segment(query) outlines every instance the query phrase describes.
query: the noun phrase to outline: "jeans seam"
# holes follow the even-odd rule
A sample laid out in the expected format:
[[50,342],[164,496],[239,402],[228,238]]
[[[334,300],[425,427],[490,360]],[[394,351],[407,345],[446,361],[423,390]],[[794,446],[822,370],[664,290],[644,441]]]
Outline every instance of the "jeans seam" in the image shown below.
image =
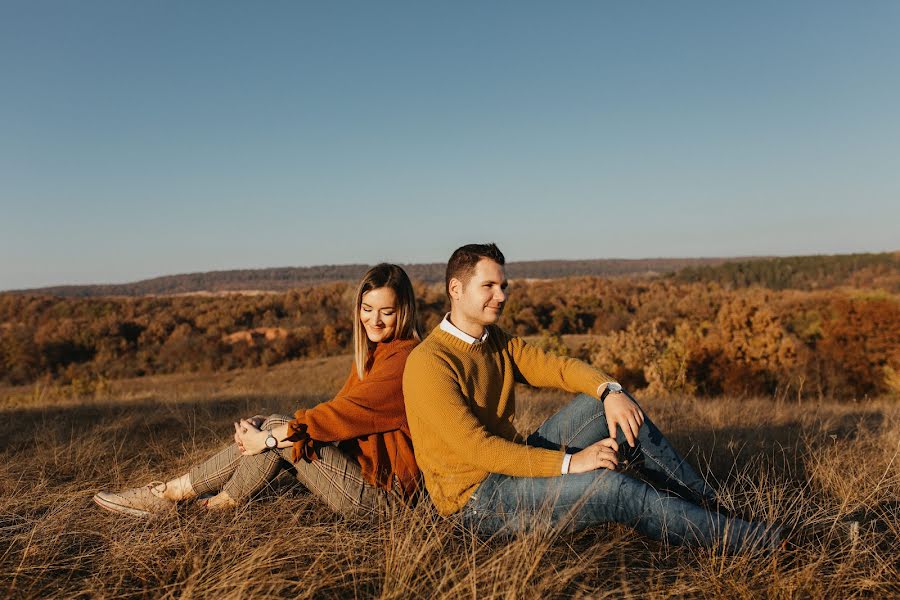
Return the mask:
[[570,446],[570,442],[572,441],[592,423],[600,418],[601,415],[594,415],[588,420],[582,424],[579,428],[574,434],[570,436],[567,443],[562,445],[566,447]]
[[644,456],[652,461],[662,469],[671,479],[675,481],[685,489],[691,491],[696,492],[667,467],[645,450],[642,444],[641,451]]

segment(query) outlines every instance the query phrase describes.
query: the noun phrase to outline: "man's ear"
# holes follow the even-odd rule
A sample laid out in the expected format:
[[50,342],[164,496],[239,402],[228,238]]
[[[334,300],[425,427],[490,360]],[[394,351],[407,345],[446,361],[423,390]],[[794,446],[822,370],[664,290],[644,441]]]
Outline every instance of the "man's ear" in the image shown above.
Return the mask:
[[457,301],[460,299],[463,288],[463,283],[459,279],[455,278],[451,278],[448,287],[449,294],[452,300]]

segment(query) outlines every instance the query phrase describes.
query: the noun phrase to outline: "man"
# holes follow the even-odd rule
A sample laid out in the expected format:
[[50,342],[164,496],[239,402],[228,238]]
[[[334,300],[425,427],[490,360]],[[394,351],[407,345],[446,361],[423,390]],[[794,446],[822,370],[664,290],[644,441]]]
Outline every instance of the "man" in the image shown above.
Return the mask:
[[[464,523],[484,533],[513,533],[546,526],[576,529],[603,522],[622,522],[657,540],[723,547],[728,550],[769,547],[779,544],[779,529],[728,517],[702,507],[698,503],[714,503],[714,492],[676,452],[628,394],[608,375],[578,360],[556,356],[529,345],[496,326],[507,299],[504,256],[494,244],[470,244],[455,250],[448,263],[445,282],[452,308],[437,328],[410,355],[402,378],[407,414],[417,458],[432,500],[442,515],[461,513]],[[526,438],[514,427],[516,382],[581,393]],[[620,457],[628,457],[654,485],[619,473]]]

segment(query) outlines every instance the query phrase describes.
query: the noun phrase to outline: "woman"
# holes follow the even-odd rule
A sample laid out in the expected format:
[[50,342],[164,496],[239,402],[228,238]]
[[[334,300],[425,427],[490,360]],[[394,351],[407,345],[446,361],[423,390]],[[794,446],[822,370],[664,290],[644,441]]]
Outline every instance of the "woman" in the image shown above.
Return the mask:
[[399,266],[382,263],[367,271],[357,289],[354,308],[354,365],[346,382],[334,399],[309,409],[298,409],[293,418],[286,416],[255,417],[235,423],[234,443],[179,477],[116,493],[100,492],[93,497],[100,507],[135,516],[145,516],[171,509],[177,502],[212,494],[204,505],[210,509],[232,507],[259,491],[284,468],[293,467],[299,481],[341,515],[371,511],[395,499],[409,500],[417,488],[420,473],[414,458],[402,393],[402,373],[408,354],[421,339],[413,290],[408,276]]

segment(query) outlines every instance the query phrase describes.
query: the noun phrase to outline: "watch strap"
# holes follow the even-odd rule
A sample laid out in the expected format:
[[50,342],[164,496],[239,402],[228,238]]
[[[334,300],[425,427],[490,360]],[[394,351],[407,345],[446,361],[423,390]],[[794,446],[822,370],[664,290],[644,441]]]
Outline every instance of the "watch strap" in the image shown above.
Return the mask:
[[602,393],[600,397],[601,403],[609,394],[614,393],[624,393],[624,389],[620,386],[618,386],[618,389],[612,390],[610,388],[608,384]]

